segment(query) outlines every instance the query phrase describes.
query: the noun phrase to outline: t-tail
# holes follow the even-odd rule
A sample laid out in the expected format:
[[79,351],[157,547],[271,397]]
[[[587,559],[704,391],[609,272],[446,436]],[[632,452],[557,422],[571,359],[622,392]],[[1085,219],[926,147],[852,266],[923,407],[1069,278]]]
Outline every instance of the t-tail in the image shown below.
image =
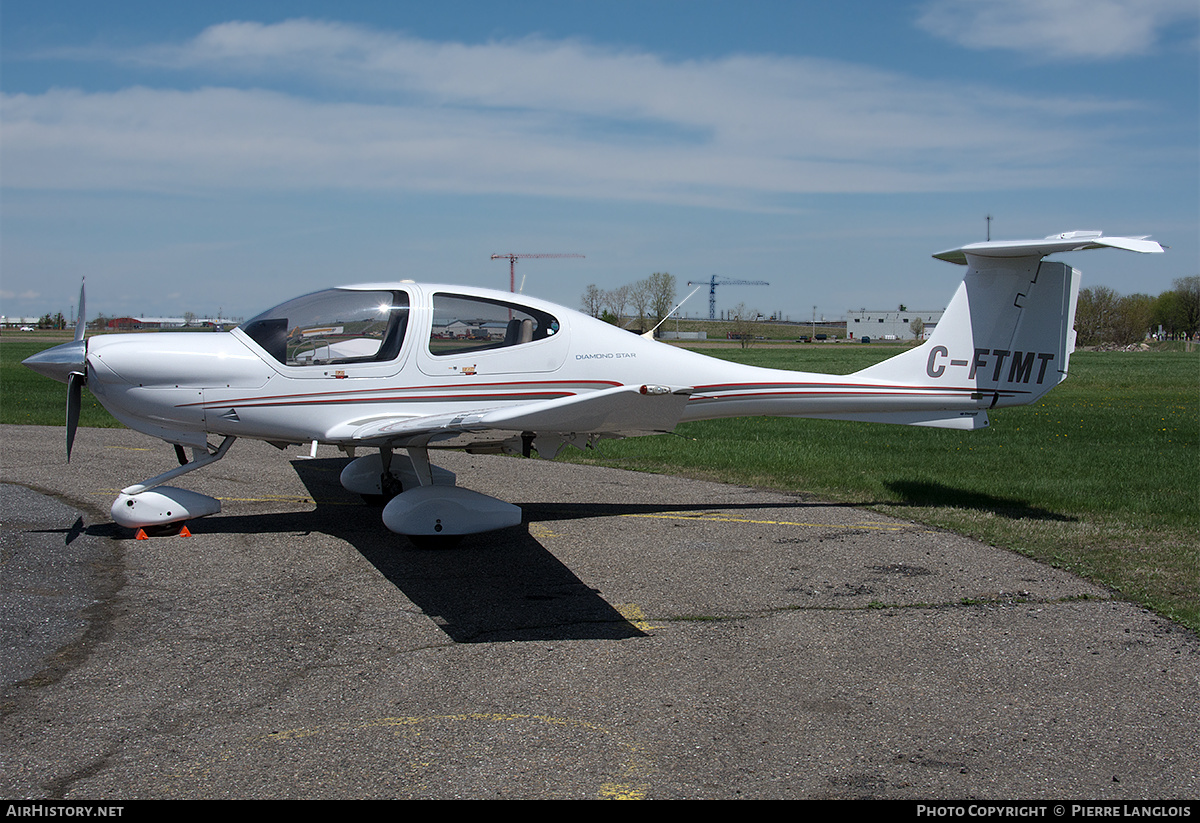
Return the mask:
[[1116,248],[1145,253],[1162,253],[1163,247],[1145,237],[1104,237],[1100,232],[1076,231],[1036,240],[982,242],[935,254],[936,258],[967,266],[965,277],[934,331],[923,345],[854,374],[854,378],[895,386],[900,390],[921,389],[946,394],[951,408],[941,411],[877,412],[828,416],[847,419],[971,429],[988,425],[986,409],[1033,403],[1066,378],[1075,341],[1074,322],[1080,272],[1063,263],[1043,260],[1049,254],[1099,248]]

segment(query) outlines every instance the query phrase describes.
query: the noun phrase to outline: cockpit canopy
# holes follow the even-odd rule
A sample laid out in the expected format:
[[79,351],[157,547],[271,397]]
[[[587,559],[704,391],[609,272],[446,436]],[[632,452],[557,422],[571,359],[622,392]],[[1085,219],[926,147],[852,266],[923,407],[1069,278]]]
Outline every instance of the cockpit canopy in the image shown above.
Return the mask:
[[[405,290],[336,288],[315,292],[280,304],[243,323],[239,328],[281,364],[294,367],[319,366],[390,361],[399,355],[409,322],[410,298]],[[560,320],[543,310],[505,300],[465,294],[437,292],[432,297],[432,326],[429,331],[428,352],[435,357],[448,357],[538,342],[553,337],[560,329]]]
[[408,322],[409,298],[404,291],[331,289],[309,294],[281,304],[243,323],[239,328],[282,364],[290,366],[321,365],[388,361],[398,356]]

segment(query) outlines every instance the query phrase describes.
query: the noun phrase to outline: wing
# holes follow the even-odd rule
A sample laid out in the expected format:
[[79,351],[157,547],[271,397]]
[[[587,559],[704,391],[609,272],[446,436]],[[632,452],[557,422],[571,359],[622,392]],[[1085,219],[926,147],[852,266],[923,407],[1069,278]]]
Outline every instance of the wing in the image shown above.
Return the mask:
[[397,447],[418,446],[466,447],[474,443],[495,443],[529,432],[560,440],[589,435],[623,437],[670,432],[676,427],[693,389],[643,385],[618,387],[577,395],[516,405],[425,416],[393,416],[345,424],[329,434],[330,441],[365,446],[392,445]]

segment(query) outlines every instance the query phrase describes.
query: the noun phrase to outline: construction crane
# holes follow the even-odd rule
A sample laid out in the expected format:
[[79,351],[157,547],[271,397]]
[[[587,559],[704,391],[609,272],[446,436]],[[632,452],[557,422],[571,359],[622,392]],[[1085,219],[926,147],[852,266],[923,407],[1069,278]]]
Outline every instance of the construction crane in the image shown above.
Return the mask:
[[546,254],[495,254],[491,255],[491,260],[505,258],[510,260],[510,292],[515,293],[515,263],[518,258],[525,259],[564,258],[583,258],[585,255],[575,254],[563,254],[550,253]]
[[[727,279],[718,279],[718,276],[714,274],[708,282],[709,288],[709,320],[715,320],[715,295],[717,285],[770,285],[767,281],[759,281]],[[698,282],[688,281],[688,285],[704,285],[703,281]]]

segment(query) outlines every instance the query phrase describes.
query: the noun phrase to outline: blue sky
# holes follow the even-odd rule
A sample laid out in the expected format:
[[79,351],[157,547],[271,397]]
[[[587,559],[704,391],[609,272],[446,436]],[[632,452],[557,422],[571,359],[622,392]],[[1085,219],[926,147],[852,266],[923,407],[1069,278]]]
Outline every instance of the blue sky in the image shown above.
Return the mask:
[[[341,283],[410,279],[508,288],[508,265],[493,253],[573,253],[584,258],[517,262],[524,292],[575,307],[588,283],[609,289],[666,270],[683,283],[719,277],[770,281],[770,286],[718,288],[718,309],[745,304],[799,321],[860,308],[942,308],[962,271],[930,255],[984,237],[989,214],[993,238],[1025,238],[1078,229],[1153,236],[1172,248],[1160,257],[1094,251],[1067,256],[1089,284],[1157,295],[1176,278],[1200,273],[1200,12],[1194,0],[926,0],[922,2],[731,2],[666,0],[561,2],[96,2],[5,0],[0,18],[0,312],[11,316],[70,310],[87,275],[89,313],[250,316],[290,296]],[[694,316],[708,312],[703,289],[683,309]]]

